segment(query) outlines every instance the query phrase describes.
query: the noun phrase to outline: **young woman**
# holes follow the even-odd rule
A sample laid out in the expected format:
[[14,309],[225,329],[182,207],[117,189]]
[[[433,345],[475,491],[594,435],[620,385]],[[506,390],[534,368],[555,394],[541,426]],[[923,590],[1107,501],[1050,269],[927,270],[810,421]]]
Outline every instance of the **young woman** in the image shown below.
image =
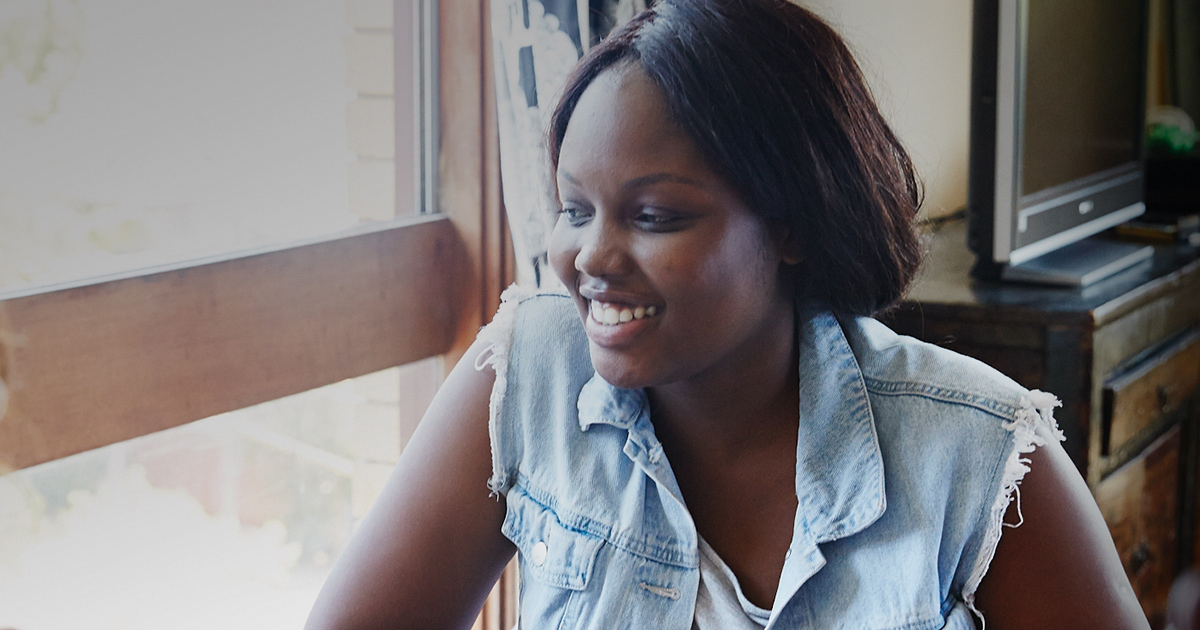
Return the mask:
[[309,628],[468,628],[490,586],[515,551],[521,567],[521,628],[971,628],[982,618],[993,628],[1143,628],[1147,626],[1088,490],[1058,443],[1051,395],[1028,391],[974,360],[896,335],[868,316],[897,302],[920,260],[912,224],[920,196],[909,158],[877,111],[850,53],[832,30],[812,14],[783,0],[665,0],[589,52],[572,75],[552,119],[549,144],[560,206],[550,243],[551,261],[567,293],[538,295],[511,289],[503,307],[440,391],[377,505],[352,541],[316,603]]

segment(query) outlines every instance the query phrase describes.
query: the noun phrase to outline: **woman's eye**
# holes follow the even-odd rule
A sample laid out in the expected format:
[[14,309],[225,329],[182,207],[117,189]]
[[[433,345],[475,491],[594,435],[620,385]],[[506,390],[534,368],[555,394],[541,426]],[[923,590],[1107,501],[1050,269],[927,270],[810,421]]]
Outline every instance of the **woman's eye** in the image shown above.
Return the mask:
[[569,205],[565,205],[558,210],[560,215],[566,218],[571,225],[579,225],[587,221],[592,213],[584,208],[577,206]]
[[646,229],[659,230],[670,229],[678,224],[682,219],[679,215],[656,208],[644,208],[635,215],[633,222]]

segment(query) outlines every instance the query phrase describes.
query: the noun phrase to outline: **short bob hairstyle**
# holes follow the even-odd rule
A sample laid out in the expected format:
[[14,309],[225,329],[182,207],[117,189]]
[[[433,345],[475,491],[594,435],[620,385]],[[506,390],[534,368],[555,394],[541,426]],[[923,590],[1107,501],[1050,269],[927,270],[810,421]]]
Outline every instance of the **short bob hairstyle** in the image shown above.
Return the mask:
[[838,35],[816,15],[786,0],[662,0],[591,49],[572,72],[551,118],[548,143],[552,173],[556,172],[565,131],[580,97],[596,77],[612,67],[636,62],[659,88],[675,121],[690,136],[717,173],[723,176],[755,212],[771,225],[786,226],[797,239],[803,257],[796,278],[799,299],[821,301],[842,314],[869,315],[888,309],[899,301],[920,264],[920,247],[914,224],[922,193],[909,156],[879,112],[854,58]]

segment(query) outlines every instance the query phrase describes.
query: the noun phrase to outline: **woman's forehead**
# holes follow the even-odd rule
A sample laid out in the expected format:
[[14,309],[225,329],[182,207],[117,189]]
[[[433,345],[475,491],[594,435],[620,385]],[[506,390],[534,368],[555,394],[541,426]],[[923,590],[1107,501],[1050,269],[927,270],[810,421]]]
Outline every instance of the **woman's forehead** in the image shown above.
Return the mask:
[[617,170],[629,173],[649,168],[689,171],[711,171],[690,137],[671,118],[667,104],[660,90],[637,64],[624,64],[602,72],[582,94],[572,114],[564,135],[559,156],[559,172],[574,178],[585,177],[592,169]]

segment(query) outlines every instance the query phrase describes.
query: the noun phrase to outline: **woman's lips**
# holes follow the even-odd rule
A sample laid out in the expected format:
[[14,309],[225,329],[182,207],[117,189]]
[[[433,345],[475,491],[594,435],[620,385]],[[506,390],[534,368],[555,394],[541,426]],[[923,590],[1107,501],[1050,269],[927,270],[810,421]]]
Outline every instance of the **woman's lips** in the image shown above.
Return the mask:
[[585,330],[590,340],[600,347],[612,349],[623,347],[633,342],[639,334],[654,323],[660,312],[659,307],[588,300],[588,316],[585,320]]
[[613,326],[628,323],[635,320],[641,320],[648,317],[654,317],[657,313],[657,306],[630,305],[590,300],[588,301],[590,318],[600,325]]

